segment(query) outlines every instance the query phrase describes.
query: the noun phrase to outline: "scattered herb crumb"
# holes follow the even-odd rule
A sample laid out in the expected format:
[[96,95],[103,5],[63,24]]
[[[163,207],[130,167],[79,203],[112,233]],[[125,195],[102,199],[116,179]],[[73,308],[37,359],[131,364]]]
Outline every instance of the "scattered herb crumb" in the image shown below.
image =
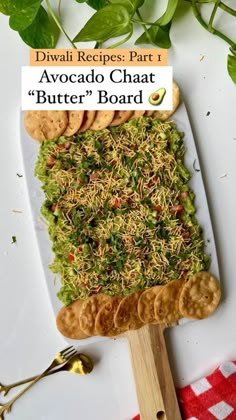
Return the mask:
[[11,243],[13,244],[17,242],[16,236],[12,236],[12,242]]
[[204,61],[202,60],[206,57],[204,55],[200,55],[200,61]]
[[207,239],[207,242],[210,243],[210,239]]
[[196,165],[197,159],[195,159],[193,163],[193,168],[195,172],[200,172],[200,169],[195,167],[197,166]]
[[13,214],[14,213],[20,214],[24,212],[23,211],[17,210],[12,210]]
[[236,141],[236,137],[234,137],[233,140]]
[[16,173],[16,175],[20,178],[24,177],[23,176],[22,174]]
[[220,178],[224,178],[227,177],[227,174],[225,173],[221,175]]
[[206,115],[207,116],[211,115],[210,114],[210,111],[208,111]]

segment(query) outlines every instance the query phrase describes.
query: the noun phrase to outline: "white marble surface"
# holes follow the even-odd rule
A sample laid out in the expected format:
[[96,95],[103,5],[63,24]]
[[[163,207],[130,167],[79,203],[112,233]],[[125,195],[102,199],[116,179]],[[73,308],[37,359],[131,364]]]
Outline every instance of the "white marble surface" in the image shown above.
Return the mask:
[[[223,301],[218,311],[207,320],[187,324],[170,330],[167,335],[168,346],[176,384],[185,384],[212,370],[217,364],[225,360],[236,358],[235,302],[236,298],[235,263],[236,235],[236,196],[235,192],[236,168],[235,162],[236,146],[236,88],[227,75],[226,66],[227,46],[220,40],[204,31],[191,16],[188,10],[173,26],[172,36],[173,48],[169,53],[170,63],[174,65],[174,75],[180,85],[190,117],[200,158],[213,224],[218,252],[223,293]],[[1,84],[0,107],[1,139],[0,170],[0,307],[1,331],[0,362],[0,382],[8,383],[37,372],[46,365],[55,352],[63,347],[64,341],[56,331],[54,319],[47,293],[31,218],[25,180],[15,174],[22,173],[23,167],[20,149],[19,112],[20,104],[20,67],[28,63],[28,49],[13,31],[8,31],[7,18],[0,16],[1,30],[0,54],[1,58],[0,77]],[[14,407],[9,418],[19,420],[72,420],[79,418],[86,420],[129,420],[137,413],[138,409],[126,340],[119,339],[92,344],[85,349],[98,359],[97,369],[90,376],[82,377],[63,374],[49,378],[38,384]],[[72,33],[81,25],[73,11],[78,5],[71,3],[66,12],[65,23]],[[17,239],[17,244],[10,244],[13,234]],[[79,21],[83,22],[84,17],[80,14]],[[233,30],[228,23],[228,31]],[[59,46],[68,46],[62,42]],[[17,214],[13,210],[22,211]]]

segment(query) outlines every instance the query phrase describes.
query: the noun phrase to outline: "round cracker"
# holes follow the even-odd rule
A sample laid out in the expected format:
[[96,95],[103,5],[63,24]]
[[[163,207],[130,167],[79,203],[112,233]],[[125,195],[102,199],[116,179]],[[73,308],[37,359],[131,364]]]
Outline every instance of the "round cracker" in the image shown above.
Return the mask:
[[90,128],[90,127],[94,120],[96,115],[96,111],[85,111],[82,123],[78,132],[80,133],[85,131]]
[[148,289],[143,292],[140,297],[138,303],[138,315],[142,322],[147,323],[156,323],[154,309],[154,304],[156,296],[159,294],[162,289],[163,286],[155,286],[153,287]]
[[67,111],[26,111],[24,116],[24,120],[25,128],[28,134],[33,138],[40,141],[49,140],[60,137],[67,127],[68,121]]
[[154,308],[155,318],[158,323],[171,323],[181,318],[179,307],[179,297],[181,290],[183,286],[183,280],[174,280],[162,287],[162,289],[156,297],[154,303]]
[[70,111],[68,111],[68,124],[63,134],[65,136],[70,136],[74,135],[78,131],[81,126],[83,120],[84,112],[85,111],[72,110]]
[[80,323],[81,329],[85,334],[90,335],[97,335],[97,332],[95,328],[95,323],[96,317],[102,305],[108,301],[113,299],[110,296],[102,294],[98,294],[92,296],[85,300],[81,308],[80,315]]
[[149,111],[145,111],[145,112],[144,116],[149,117],[151,117],[155,112],[155,110],[151,110]]
[[165,121],[169,119],[171,115],[173,115],[177,108],[178,108],[180,101],[180,93],[178,85],[177,86],[176,82],[173,82],[173,105],[172,110],[165,110],[155,111],[153,115],[154,115],[154,117],[162,121]]
[[179,300],[179,307],[181,315],[187,318],[196,319],[202,319],[208,317],[217,307],[219,303],[221,296],[221,292],[220,285],[218,281],[211,273],[207,272],[199,272],[189,279],[185,284],[181,292]]
[[107,128],[109,126],[113,119],[115,114],[115,111],[97,111],[95,118],[93,122],[90,127],[91,130],[99,130]]
[[137,110],[135,111],[134,112],[131,118],[131,119],[135,118],[139,118],[139,117],[143,116],[146,111],[144,110],[145,111]]
[[138,302],[141,295],[142,291],[139,291],[128,295],[122,299],[118,307],[114,317],[114,322],[116,327],[119,328],[127,330],[134,330],[139,328],[143,326],[143,324],[138,315]]
[[83,332],[80,327],[79,317],[81,308],[84,302],[83,300],[77,300],[68,306],[62,308],[57,315],[56,321],[57,327],[61,334],[66,337],[72,339],[84,339],[88,337],[88,335]]
[[111,123],[110,122],[110,126],[117,126],[124,123],[129,120],[129,119],[132,115],[134,111],[115,111],[115,114],[113,119]]
[[98,335],[107,336],[114,336],[119,334],[123,331],[115,326],[114,321],[114,316],[119,305],[122,299],[122,297],[113,297],[113,298],[104,304],[99,311],[96,317],[95,324],[95,329]]

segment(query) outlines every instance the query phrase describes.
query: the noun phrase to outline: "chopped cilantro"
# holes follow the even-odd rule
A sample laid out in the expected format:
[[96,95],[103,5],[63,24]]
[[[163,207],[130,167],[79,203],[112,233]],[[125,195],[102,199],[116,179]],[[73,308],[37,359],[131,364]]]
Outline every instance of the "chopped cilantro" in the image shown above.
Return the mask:
[[[52,271],[61,275],[62,286],[58,296],[66,305],[79,298],[84,298],[98,291],[110,295],[124,295],[159,284],[163,284],[186,275],[191,275],[200,269],[206,269],[208,260],[204,254],[204,244],[201,230],[195,217],[194,195],[187,184],[191,176],[184,164],[184,152],[183,133],[179,132],[173,122],[162,122],[144,118],[140,118],[114,128],[98,131],[87,131],[70,139],[67,149],[58,146],[65,141],[63,137],[42,143],[35,171],[36,176],[42,181],[46,199],[41,211],[49,223],[49,234],[52,241],[55,258],[50,267]],[[47,165],[50,155],[54,157],[52,165]]]

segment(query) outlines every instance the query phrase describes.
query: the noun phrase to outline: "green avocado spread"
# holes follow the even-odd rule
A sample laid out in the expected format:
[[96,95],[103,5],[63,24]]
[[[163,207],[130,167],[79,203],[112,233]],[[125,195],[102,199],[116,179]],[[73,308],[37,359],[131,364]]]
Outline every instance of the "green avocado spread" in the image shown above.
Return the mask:
[[53,272],[60,274],[62,286],[58,296],[66,305],[79,298],[85,298],[92,294],[100,292],[111,295],[124,295],[159,284],[165,284],[175,279],[188,277],[199,271],[208,269],[209,258],[204,253],[204,245],[201,229],[195,217],[194,194],[190,189],[188,183],[190,175],[183,162],[185,152],[182,133],[178,132],[175,124],[142,117],[116,127],[99,131],[88,130],[84,133],[68,138],[63,137],[50,141],[44,141],[41,146],[34,174],[41,180],[46,199],[42,207],[42,213],[48,223],[48,228],[55,257],[50,267]]

